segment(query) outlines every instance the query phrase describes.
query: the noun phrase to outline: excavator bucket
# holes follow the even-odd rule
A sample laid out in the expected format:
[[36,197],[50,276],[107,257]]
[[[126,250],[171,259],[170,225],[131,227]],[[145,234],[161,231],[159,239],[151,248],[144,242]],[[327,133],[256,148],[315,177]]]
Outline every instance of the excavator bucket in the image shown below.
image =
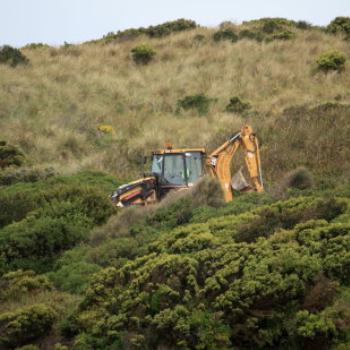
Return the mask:
[[249,188],[250,187],[249,184],[245,178],[243,174],[242,169],[238,170],[233,176],[231,180],[231,185],[234,190],[239,191],[243,191]]

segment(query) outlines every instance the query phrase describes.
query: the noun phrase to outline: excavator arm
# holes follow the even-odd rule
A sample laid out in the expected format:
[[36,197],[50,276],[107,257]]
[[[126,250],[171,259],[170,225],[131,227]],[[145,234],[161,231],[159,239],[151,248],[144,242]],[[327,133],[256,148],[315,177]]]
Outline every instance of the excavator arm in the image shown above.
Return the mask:
[[241,146],[245,152],[245,161],[252,185],[254,190],[258,192],[263,192],[263,185],[258,141],[250,126],[246,125],[242,127],[241,131],[234,135],[209,155],[207,159],[207,165],[211,175],[217,177],[220,182],[222,189],[224,193],[224,197],[226,202],[232,201],[233,197],[231,186],[231,166],[232,160],[235,154]]

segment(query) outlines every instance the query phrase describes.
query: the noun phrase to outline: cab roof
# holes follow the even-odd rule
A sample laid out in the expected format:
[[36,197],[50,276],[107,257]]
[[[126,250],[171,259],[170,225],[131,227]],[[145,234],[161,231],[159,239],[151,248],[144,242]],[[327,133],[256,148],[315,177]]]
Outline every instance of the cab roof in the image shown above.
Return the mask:
[[198,152],[204,154],[206,154],[206,152],[205,148],[180,148],[176,149],[170,148],[168,149],[163,149],[155,151],[152,152],[153,155],[170,154],[184,154],[188,152]]

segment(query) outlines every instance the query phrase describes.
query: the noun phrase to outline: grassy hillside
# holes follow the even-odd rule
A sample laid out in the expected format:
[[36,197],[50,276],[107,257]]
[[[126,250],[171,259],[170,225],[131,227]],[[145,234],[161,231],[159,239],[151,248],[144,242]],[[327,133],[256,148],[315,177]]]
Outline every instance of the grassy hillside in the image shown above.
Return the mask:
[[[161,37],[151,37],[143,33],[118,35],[111,34],[102,40],[78,45],[66,45],[60,48],[31,45],[21,51],[29,58],[30,64],[14,68],[0,64],[0,126],[3,138],[20,146],[34,162],[54,166],[67,172],[90,168],[111,172],[120,176],[134,177],[138,172],[140,155],[171,141],[180,146],[205,146],[210,150],[232,133],[238,130],[244,121],[250,122],[263,140],[262,156],[267,180],[275,180],[281,173],[298,165],[307,165],[317,172],[332,172],[337,168],[349,174],[349,153],[345,151],[348,147],[350,95],[346,88],[350,84],[347,61],[343,73],[334,72],[324,73],[316,71],[316,61],[323,52],[337,50],[350,57],[349,45],[342,35],[329,34],[322,28],[307,27],[281,20],[251,21],[240,26],[225,24],[221,30],[232,30],[240,39],[236,41],[225,40],[225,35],[217,35],[219,28],[196,28]],[[202,115],[195,109],[179,109],[178,101],[186,97],[202,93],[210,99],[208,112]],[[157,53],[148,65],[137,65],[132,59],[130,50],[142,43],[149,44]],[[227,112],[226,107],[235,95],[249,102],[252,107],[245,112]],[[327,168],[322,160],[323,148],[335,153],[327,155]],[[114,129],[106,133],[97,129],[101,125],[111,125]]]
[[[350,127],[349,58],[350,18],[337,18],[326,28],[280,19],[264,19],[236,25],[226,22],[218,28],[204,28],[185,20],[109,34],[93,42],[56,48],[41,44],[29,45],[19,51],[8,48],[0,50],[0,314],[0,350],[108,350],[144,350],[283,349],[342,350],[350,348],[350,182]],[[189,191],[174,192],[154,207],[116,209],[109,199],[110,192],[124,181],[137,175],[141,155],[170,141],[180,146],[205,146],[210,150],[240,128],[243,122],[250,122],[261,139],[261,153],[267,192],[236,195],[233,202],[225,204],[217,181],[205,177]]]

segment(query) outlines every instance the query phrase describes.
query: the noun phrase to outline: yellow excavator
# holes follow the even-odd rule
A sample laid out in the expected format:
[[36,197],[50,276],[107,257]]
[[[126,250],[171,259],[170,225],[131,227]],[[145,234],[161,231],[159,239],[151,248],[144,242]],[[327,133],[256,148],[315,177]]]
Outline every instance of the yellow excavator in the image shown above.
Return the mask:
[[[250,191],[263,192],[264,188],[262,176],[260,156],[258,140],[250,125],[244,125],[241,130],[233,135],[224,143],[208,155],[204,148],[173,149],[172,144],[167,144],[164,149],[156,151],[152,153],[152,165],[150,175],[130,183],[120,186],[113,192],[111,197],[113,202],[119,207],[123,207],[133,205],[138,205],[145,206],[159,202],[169,191],[189,189],[204,175],[209,175],[218,179],[221,185],[226,203],[233,200],[233,190],[248,192]],[[243,148],[246,167],[250,179],[249,183],[245,178],[240,169],[232,178],[231,170],[232,160],[236,152],[240,147]]]

